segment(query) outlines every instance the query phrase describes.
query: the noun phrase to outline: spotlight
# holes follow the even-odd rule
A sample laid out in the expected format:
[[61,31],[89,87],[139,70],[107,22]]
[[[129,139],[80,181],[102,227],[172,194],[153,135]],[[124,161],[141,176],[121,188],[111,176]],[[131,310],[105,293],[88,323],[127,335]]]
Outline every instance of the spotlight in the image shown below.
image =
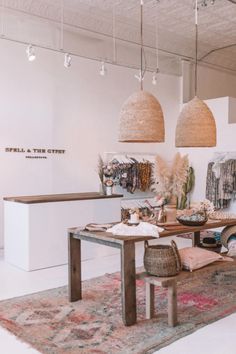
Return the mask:
[[107,72],[107,70],[105,66],[105,62],[101,62],[101,66],[100,73],[101,76],[105,76]]
[[28,45],[27,50],[26,48],[26,53],[29,61],[34,61],[36,58],[35,50],[33,46],[32,45]]
[[68,53],[66,53],[64,59],[64,66],[65,68],[69,68],[71,65],[72,58],[70,54]]

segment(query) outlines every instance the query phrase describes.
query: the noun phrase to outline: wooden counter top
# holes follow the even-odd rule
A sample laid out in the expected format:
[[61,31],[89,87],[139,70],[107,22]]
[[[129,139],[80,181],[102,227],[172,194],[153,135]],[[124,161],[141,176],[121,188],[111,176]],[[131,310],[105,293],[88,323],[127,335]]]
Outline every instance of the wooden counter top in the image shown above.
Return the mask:
[[21,203],[28,204],[42,203],[57,202],[73,201],[80,200],[104,199],[118,198],[122,198],[124,196],[120,194],[114,194],[110,196],[103,195],[97,192],[85,192],[84,193],[80,193],[58,194],[41,195],[29,196],[24,196],[8,197],[4,197],[3,200],[6,201]]

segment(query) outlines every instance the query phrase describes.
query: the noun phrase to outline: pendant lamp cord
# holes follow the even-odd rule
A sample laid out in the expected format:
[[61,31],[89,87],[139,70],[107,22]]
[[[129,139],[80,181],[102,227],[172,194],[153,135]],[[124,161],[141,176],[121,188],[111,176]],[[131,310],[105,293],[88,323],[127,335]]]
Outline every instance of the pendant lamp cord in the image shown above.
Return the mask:
[[140,89],[143,90],[143,74],[144,76],[143,69],[143,0],[141,0],[140,3],[140,36],[141,52],[141,62],[140,79]]
[[64,47],[64,0],[61,0],[61,10],[60,27],[60,50],[63,51]]
[[195,88],[194,93],[195,91],[195,96],[197,96],[197,86],[198,62],[198,0],[196,0],[195,5]]

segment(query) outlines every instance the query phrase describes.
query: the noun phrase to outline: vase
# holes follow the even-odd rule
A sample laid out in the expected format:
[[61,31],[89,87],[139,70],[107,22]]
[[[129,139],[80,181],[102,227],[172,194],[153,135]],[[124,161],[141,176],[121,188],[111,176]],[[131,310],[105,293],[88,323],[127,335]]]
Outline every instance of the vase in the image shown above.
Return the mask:
[[112,194],[112,186],[105,186],[105,193],[107,196],[111,196]]
[[175,222],[176,220],[177,211],[176,206],[177,198],[174,196],[172,196],[169,201],[169,203],[167,203],[165,207],[166,215],[166,222]]
[[162,205],[160,210],[159,211],[157,218],[158,223],[165,223],[166,221],[166,211],[164,205]]

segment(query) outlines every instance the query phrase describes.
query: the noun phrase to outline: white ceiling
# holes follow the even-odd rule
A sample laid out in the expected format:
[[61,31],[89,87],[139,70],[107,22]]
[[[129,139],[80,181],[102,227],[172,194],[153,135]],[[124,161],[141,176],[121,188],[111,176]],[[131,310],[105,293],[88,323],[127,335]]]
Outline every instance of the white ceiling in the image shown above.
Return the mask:
[[[97,58],[104,58],[108,61],[114,61],[114,49],[112,39],[115,32],[117,51],[116,62],[138,66],[138,45],[131,45],[135,59],[129,60],[122,53],[122,48],[126,47],[126,41],[136,43],[140,42],[140,0],[64,0],[64,14],[63,18],[64,30],[64,48],[72,53]],[[195,33],[194,18],[194,0],[144,0],[144,43],[147,53],[147,67],[155,70],[156,18],[158,25],[158,43],[161,69],[168,70],[168,65],[177,64],[180,58],[194,58],[195,45],[194,40]],[[1,0],[1,20],[2,34],[13,39],[28,42],[59,49],[61,42],[61,37],[49,32],[49,27],[54,28],[60,35],[62,14],[62,0]],[[215,4],[211,5],[209,0],[207,8],[201,5],[199,0],[199,58],[204,57],[203,61],[224,69],[228,69],[236,72],[236,5],[228,0],[215,0]],[[90,43],[90,48],[83,51],[81,44],[76,46],[75,42],[67,41],[67,33],[75,35]],[[30,22],[34,29],[31,31],[24,25]],[[110,47],[105,49],[101,50],[102,45]],[[228,46],[232,47],[220,49]]]

